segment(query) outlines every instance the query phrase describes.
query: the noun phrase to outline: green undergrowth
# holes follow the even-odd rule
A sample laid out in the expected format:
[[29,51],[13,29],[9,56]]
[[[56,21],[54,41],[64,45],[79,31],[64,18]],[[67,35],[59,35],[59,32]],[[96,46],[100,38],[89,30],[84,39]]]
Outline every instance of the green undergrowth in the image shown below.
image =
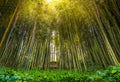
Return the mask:
[[120,82],[120,67],[118,66],[111,66],[109,67],[105,70],[98,70],[94,72],[81,72],[73,70],[30,70],[30,71],[22,69],[14,69],[2,67],[0,69],[0,82]]

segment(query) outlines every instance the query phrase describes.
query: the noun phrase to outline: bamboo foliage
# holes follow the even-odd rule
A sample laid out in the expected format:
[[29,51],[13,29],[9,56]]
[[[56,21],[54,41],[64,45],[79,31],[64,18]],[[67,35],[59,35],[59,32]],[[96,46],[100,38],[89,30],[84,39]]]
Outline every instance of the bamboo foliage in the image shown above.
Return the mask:
[[[57,68],[60,69],[77,69],[82,71],[86,71],[91,69],[92,67],[97,68],[105,68],[110,65],[119,65],[120,59],[120,50],[119,52],[120,46],[120,40],[119,42],[120,36],[120,24],[119,26],[120,21],[118,20],[120,17],[119,12],[120,14],[120,9],[118,5],[120,2],[116,0],[111,0],[107,1],[101,0],[95,1],[97,0],[75,0],[77,1],[71,0],[62,0],[58,2],[54,2],[48,3],[44,0],[25,0],[22,7],[20,9],[18,14],[17,15],[19,5],[17,6],[12,18],[9,22],[9,26],[7,27],[0,44],[1,48],[0,49],[0,64],[6,66],[12,67],[16,67],[16,68],[20,67],[28,69],[40,68],[41,69],[48,69],[52,67],[50,67],[51,62],[56,62]],[[10,31],[8,35],[8,33],[9,29]],[[17,4],[20,4],[21,0],[20,2]],[[13,21],[14,18],[14,23]]]

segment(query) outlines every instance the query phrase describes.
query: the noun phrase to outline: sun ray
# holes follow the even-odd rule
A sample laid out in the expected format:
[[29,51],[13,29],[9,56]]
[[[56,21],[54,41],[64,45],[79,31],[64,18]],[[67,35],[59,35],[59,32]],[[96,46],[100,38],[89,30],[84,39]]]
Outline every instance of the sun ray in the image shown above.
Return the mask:
[[53,0],[45,0],[49,3],[53,2]]

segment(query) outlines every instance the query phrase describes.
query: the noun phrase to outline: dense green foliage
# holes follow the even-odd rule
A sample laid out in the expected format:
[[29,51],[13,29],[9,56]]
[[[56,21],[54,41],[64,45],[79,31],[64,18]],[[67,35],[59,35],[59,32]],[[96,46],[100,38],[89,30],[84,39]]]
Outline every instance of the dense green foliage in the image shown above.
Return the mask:
[[5,68],[1,68],[0,71],[0,82],[120,82],[120,67],[112,66],[111,66],[105,70],[101,70],[92,72],[87,72],[83,73],[82,71],[82,73],[77,71],[78,70],[53,70],[55,71],[51,70],[45,70],[47,71],[39,70],[33,70],[29,71],[22,69],[17,69]]

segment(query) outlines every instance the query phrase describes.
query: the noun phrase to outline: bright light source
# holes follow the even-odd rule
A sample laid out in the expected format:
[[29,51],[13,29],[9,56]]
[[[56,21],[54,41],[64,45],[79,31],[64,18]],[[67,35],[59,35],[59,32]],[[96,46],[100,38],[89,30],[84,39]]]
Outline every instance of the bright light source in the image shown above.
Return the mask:
[[53,4],[60,2],[62,0],[46,0],[47,3],[55,3]]
[[50,3],[54,0],[45,0],[49,3]]

